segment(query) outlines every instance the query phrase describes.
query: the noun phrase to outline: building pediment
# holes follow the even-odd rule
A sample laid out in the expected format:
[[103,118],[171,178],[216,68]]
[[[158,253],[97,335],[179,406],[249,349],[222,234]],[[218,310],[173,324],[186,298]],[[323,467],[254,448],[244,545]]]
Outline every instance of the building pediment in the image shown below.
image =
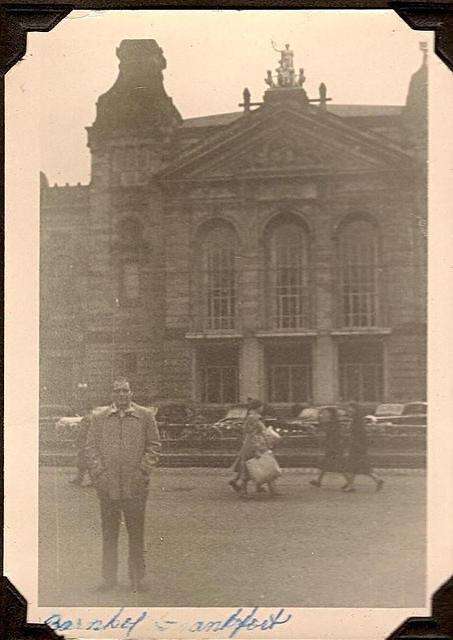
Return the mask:
[[410,169],[413,165],[412,157],[397,145],[370,132],[357,130],[329,113],[320,113],[316,107],[294,110],[283,107],[271,108],[264,106],[254,112],[246,114],[193,148],[168,165],[160,174],[162,180],[206,180],[253,176],[307,175],[344,172],[360,172]]

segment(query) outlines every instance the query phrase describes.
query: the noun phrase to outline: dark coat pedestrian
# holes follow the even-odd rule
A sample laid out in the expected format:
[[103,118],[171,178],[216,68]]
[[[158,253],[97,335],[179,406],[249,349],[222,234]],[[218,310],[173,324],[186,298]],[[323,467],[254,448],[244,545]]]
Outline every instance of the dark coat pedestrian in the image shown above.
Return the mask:
[[324,448],[325,446],[325,452],[319,468],[325,472],[343,472],[345,467],[344,454],[344,445],[341,430],[341,426],[336,416],[330,418],[329,422],[324,423],[325,435]]
[[320,462],[319,467],[320,471],[317,479],[309,481],[313,486],[320,487],[325,474],[329,472],[339,473],[343,475],[347,484],[348,480],[345,471],[344,446],[341,425],[338,416],[337,410],[333,407],[325,407],[319,413],[319,419],[320,427],[325,431],[324,450],[324,454]]
[[354,474],[362,474],[369,475],[372,471],[371,464],[368,453],[368,438],[363,419],[359,414],[353,416],[350,428],[350,446],[346,461],[346,468],[349,473]]
[[365,423],[363,415],[358,404],[354,402],[349,405],[349,412],[351,416],[350,437],[350,442],[348,455],[346,461],[346,469],[348,477],[348,481],[346,485],[343,489],[348,492],[355,491],[354,485],[355,475],[361,475],[369,476],[374,481],[377,492],[382,489],[384,482],[377,476],[372,467],[368,452],[368,437]]

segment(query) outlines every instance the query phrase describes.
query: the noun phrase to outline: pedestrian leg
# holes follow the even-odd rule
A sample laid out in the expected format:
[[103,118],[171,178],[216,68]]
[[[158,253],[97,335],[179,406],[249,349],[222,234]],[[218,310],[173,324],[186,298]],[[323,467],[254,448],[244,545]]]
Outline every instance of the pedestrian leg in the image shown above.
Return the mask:
[[322,470],[319,474],[317,479],[316,480],[312,480],[311,479],[310,484],[317,487],[321,487],[322,481],[325,474],[324,470],[323,472]]
[[144,529],[145,521],[146,495],[124,501],[122,503],[126,526],[128,532],[129,546],[129,556],[128,560],[129,574],[130,581],[133,588],[139,590],[141,582],[145,576],[144,543]]
[[248,493],[247,489],[249,480],[250,480],[250,476],[246,466],[245,461],[241,460],[240,465],[240,490],[238,494],[241,498],[248,498]]
[[275,481],[271,481],[267,483],[268,485],[270,495],[274,497],[277,496],[277,497],[281,495],[277,490],[276,487]]
[[376,491],[380,491],[382,489],[384,482],[381,478],[379,478],[374,472],[368,474],[370,478],[372,478],[376,485]]
[[121,515],[119,502],[111,500],[107,494],[99,492],[101,514],[102,534],[102,571],[104,583],[101,587],[101,590],[107,589],[113,586],[117,583],[118,564],[118,544]]
[[236,473],[236,475],[233,479],[229,480],[228,484],[237,492],[240,492],[240,473]]
[[351,474],[343,474],[346,480],[346,484],[341,489],[345,492],[354,492],[355,490],[354,484],[355,478],[355,474],[353,473],[349,473]]

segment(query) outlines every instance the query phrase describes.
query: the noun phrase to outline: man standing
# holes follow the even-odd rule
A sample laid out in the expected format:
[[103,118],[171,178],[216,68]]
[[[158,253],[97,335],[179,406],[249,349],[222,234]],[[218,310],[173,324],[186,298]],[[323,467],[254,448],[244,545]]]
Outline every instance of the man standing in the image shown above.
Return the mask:
[[103,547],[102,566],[104,583],[98,589],[105,592],[114,589],[117,584],[118,564],[118,544],[120,524],[123,515],[127,529],[129,542],[129,577],[133,591],[144,591],[142,582],[145,575],[144,548],[144,533],[145,511],[150,471],[157,463],[160,450],[160,440],[157,426],[152,409],[145,408],[131,402],[132,394],[129,382],[124,378],[119,378],[113,384],[112,405],[92,411],[87,439],[87,462],[92,480],[97,490],[100,503]]

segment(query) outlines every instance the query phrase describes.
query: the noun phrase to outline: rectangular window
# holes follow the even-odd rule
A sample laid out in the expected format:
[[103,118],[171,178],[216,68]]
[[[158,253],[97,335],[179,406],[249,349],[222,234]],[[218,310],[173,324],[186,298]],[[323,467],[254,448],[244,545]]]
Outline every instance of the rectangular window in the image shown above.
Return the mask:
[[274,232],[271,238],[271,273],[273,292],[273,325],[279,329],[295,329],[309,326],[309,300],[308,277],[308,241],[305,231],[300,225],[292,223],[280,224]]
[[239,395],[238,380],[239,382],[238,367],[238,349],[236,345],[214,344],[201,348],[198,354],[198,365],[200,380],[201,401],[204,403],[215,404],[228,404],[238,402]]
[[340,396],[343,401],[378,402],[382,400],[383,394],[383,348],[382,343],[375,341],[371,342],[359,340],[339,344],[339,351]]
[[281,403],[296,403],[310,400],[312,395],[312,354],[311,344],[303,342],[272,346],[267,348],[266,353],[268,386],[270,402]]
[[232,249],[228,247],[208,247],[207,280],[207,320],[209,329],[230,329],[234,328],[235,313],[235,284],[234,261],[234,253]]
[[340,259],[339,270],[340,283],[339,292],[341,299],[340,307],[342,326],[356,328],[378,326],[378,258],[379,254],[377,233],[373,225],[366,221],[359,220],[347,224],[340,235],[339,252]]
[[304,313],[306,306],[306,292],[302,277],[301,267],[298,263],[299,257],[289,251],[287,247],[278,247],[277,258],[279,267],[276,271],[276,326],[279,328],[298,328],[307,325],[307,319]]

